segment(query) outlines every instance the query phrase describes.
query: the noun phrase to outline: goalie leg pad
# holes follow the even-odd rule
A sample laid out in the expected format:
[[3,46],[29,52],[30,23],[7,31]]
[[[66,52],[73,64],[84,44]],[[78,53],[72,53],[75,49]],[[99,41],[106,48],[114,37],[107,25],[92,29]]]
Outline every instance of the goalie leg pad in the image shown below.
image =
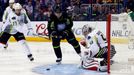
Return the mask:
[[87,58],[85,61],[82,61],[82,67],[87,70],[89,70],[98,71],[99,67],[99,62],[93,59],[88,60]]

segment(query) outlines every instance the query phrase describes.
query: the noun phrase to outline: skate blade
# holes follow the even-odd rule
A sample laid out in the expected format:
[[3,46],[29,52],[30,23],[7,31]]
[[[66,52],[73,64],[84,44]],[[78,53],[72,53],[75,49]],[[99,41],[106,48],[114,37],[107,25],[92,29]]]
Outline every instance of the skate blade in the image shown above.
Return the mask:
[[57,65],[61,65],[62,63],[61,62],[57,62]]

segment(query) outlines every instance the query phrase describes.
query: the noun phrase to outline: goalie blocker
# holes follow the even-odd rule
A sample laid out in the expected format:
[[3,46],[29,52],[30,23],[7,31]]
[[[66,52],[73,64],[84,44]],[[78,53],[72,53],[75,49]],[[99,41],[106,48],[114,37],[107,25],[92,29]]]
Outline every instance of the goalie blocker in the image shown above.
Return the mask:
[[87,70],[97,71],[106,72],[107,70],[107,66],[100,66],[100,61],[96,59],[92,58],[93,59],[90,59],[86,57],[84,58],[83,58],[81,62],[81,66],[80,67]]
[[[90,57],[91,54],[94,54],[90,51],[85,51],[84,54],[81,59],[80,67],[84,68],[83,69],[97,71],[106,72],[107,70],[107,65],[103,65],[103,67],[100,62],[102,62],[104,58],[103,57],[101,58],[94,56],[95,57]],[[116,53],[115,48],[112,44],[111,47],[111,56],[110,54],[111,61],[112,59],[115,54]],[[89,52],[90,52],[90,53],[89,54]],[[103,56],[103,55],[102,54],[102,56]],[[111,65],[112,65],[112,64],[111,63]]]

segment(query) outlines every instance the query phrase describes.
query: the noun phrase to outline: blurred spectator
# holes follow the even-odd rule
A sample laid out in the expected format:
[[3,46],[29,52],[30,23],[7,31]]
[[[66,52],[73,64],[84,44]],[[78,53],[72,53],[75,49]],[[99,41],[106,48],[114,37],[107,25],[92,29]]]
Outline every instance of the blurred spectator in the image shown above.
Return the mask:
[[[122,12],[124,12],[124,8],[125,10],[127,6],[127,11],[131,11],[130,10],[134,11],[134,0],[15,0],[17,2],[21,3],[24,8],[25,8],[30,19],[31,20],[36,20],[41,21],[48,20],[49,18],[49,16],[52,12],[54,7],[58,5],[59,6],[61,6],[63,12],[67,12],[70,17],[72,17],[72,19],[77,21],[82,20],[89,20],[87,21],[94,20],[92,21],[97,20],[103,21],[106,20],[106,15],[109,13],[116,14]],[[8,5],[8,1],[10,0],[0,0],[0,21],[2,17],[2,15],[5,9]],[[125,1],[128,3],[124,3],[124,1]],[[112,2],[117,2],[115,3]]]
[[134,0],[128,0],[127,5],[127,12],[133,11],[134,13]]
[[117,14],[116,7],[113,6],[109,9],[111,10],[111,14]]
[[44,11],[48,13],[48,16],[49,18],[51,13],[52,15],[52,10],[53,10],[51,6],[52,5],[48,5],[48,11]]
[[46,6],[51,5],[51,7],[54,7],[55,3],[55,0],[45,0],[45,4]]
[[66,12],[67,8],[69,5],[68,1],[60,0],[55,0],[55,4],[53,8],[57,7],[55,6],[60,6],[63,12]]
[[102,6],[98,8],[99,12],[101,15],[98,16],[100,17],[99,20],[102,21],[106,20],[107,10],[106,6]]
[[32,2],[29,0],[28,4],[24,5],[24,9],[25,8],[30,19],[33,20],[33,9]]
[[91,20],[98,20],[100,18],[98,17],[100,14],[97,6],[94,5],[93,8],[92,13],[92,17],[93,19]]
[[68,11],[71,16],[72,14],[72,18],[75,20],[81,20],[80,7],[81,9],[80,5],[81,7],[81,1],[79,0],[71,0],[70,7],[69,5],[67,9],[70,9]]
[[[0,0],[1,2],[1,9],[4,10],[5,10],[5,9],[9,4],[9,0]],[[3,10],[3,12],[4,12],[4,11]]]
[[81,4],[81,0],[72,0],[72,1],[74,5],[79,7],[80,9]]
[[127,12],[129,12],[129,16],[130,15],[132,20],[134,21],[134,0],[128,0],[127,5]]
[[82,3],[85,4],[89,4],[89,1],[91,0],[82,0]]
[[107,3],[111,3],[115,0],[107,0]]
[[40,0],[36,0],[35,2],[34,13],[34,18],[36,18],[39,13],[39,9],[41,6]]
[[46,0],[40,0],[40,2],[42,5],[46,5],[45,2],[46,4]]
[[114,0],[103,0],[104,3],[110,3],[114,2]]
[[27,0],[16,0],[16,2],[22,4],[20,5],[24,5],[26,1]]
[[80,7],[78,5],[74,5],[73,9],[73,13],[72,11],[73,15],[72,15],[74,19],[75,20],[80,20]]
[[70,5],[66,8],[67,10],[68,15],[73,18],[74,17],[73,13],[74,9],[74,5],[72,1],[71,1]]
[[103,4],[103,0],[96,0],[96,4]]
[[55,4],[57,5],[61,5],[62,4],[62,0],[55,0]]
[[81,14],[80,17],[81,17],[80,20],[84,20],[87,21],[88,19],[89,14],[88,13],[88,9],[87,11],[88,7],[85,5],[81,7],[80,14]]
[[[36,21],[44,21],[48,20],[48,9],[46,8],[42,8],[42,6],[39,10],[39,13],[36,18]],[[44,11],[45,11],[45,12],[44,13]]]
[[1,1],[0,4],[0,21],[2,20],[1,16],[2,18],[2,12]]

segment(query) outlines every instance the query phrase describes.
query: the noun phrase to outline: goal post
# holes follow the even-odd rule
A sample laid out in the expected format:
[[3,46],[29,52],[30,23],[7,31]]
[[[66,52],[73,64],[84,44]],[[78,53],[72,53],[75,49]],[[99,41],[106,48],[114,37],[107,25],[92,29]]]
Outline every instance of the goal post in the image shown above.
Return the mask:
[[111,45],[110,41],[111,35],[111,14],[108,14],[107,17],[107,21],[106,25],[107,23],[106,29],[106,33],[108,44],[108,59],[107,57],[108,61],[108,73],[110,73],[110,53]]
[[[106,33],[108,44],[108,73],[116,73],[116,70],[117,68],[114,67],[118,67],[118,69],[117,72],[122,71],[124,71],[121,73],[125,72],[126,73],[130,72],[127,70],[129,69],[133,70],[131,69],[132,67],[132,61],[134,64],[134,23],[129,15],[129,13],[123,13],[119,14],[108,14],[107,16],[107,20]],[[117,55],[116,53],[113,59],[115,62],[115,64],[111,65],[110,64],[110,50],[111,44],[114,45],[117,52]]]

